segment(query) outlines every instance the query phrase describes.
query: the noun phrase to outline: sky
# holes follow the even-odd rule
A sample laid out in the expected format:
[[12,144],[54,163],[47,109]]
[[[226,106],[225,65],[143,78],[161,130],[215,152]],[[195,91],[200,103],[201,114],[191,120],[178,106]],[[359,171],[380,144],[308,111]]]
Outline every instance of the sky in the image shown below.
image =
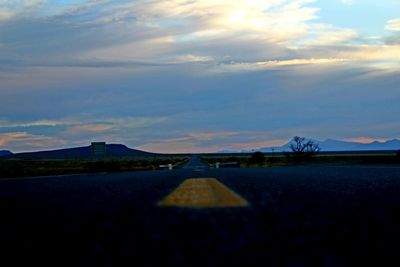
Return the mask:
[[16,152],[46,150],[87,145],[94,141],[125,144],[130,147],[155,152],[210,152],[222,150],[245,150],[282,145],[296,135],[321,140],[330,139],[366,141],[400,138],[400,0],[234,0],[172,0],[156,1],[152,0],[120,1],[104,0],[90,1],[0,0],[0,149]]

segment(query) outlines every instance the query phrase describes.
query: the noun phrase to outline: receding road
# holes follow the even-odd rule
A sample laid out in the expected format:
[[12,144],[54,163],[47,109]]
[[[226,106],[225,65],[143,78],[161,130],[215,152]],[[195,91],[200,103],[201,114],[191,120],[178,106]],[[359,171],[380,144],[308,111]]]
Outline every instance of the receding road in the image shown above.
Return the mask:
[[209,168],[207,167],[209,166],[202,162],[198,156],[199,155],[193,155],[191,158],[182,168],[188,170],[186,169],[190,169],[199,171]]
[[[26,179],[0,179],[0,218],[1,262],[12,259],[11,263],[2,266],[18,265],[22,262],[72,266],[262,266],[400,266],[398,255],[400,232],[400,167],[366,166],[308,166],[254,169],[208,169],[195,156],[184,169],[140,172],[82,175]],[[157,205],[182,183],[191,178],[213,178],[249,203],[240,207],[196,208],[186,208]]]

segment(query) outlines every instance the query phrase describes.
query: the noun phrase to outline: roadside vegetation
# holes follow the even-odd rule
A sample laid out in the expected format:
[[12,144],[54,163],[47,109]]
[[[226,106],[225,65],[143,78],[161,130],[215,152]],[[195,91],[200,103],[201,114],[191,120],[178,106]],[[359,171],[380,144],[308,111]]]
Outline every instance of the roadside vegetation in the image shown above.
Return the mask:
[[[345,153],[322,153],[315,155],[312,157],[294,157],[285,153],[274,153],[274,156],[270,153],[255,152],[254,154],[249,153],[233,154],[204,154],[200,156],[202,160],[212,166],[215,166],[216,162],[224,163],[225,162],[237,162],[239,166],[243,168],[254,167],[268,167],[285,166],[309,164],[325,164],[334,165],[383,164],[400,164],[400,156],[395,154],[396,152],[384,154],[375,154],[366,152],[365,154],[352,154],[344,152]],[[252,156],[256,153],[260,153],[264,155],[264,160],[258,160],[261,156]]]
[[378,152],[320,152],[321,149],[318,143],[312,140],[303,137],[295,136],[289,145],[290,151],[285,152],[271,153],[256,152],[252,153],[220,154],[205,154],[201,156],[202,160],[211,166],[215,166],[216,163],[236,162],[236,165],[243,168],[254,167],[268,167],[292,165],[303,164],[336,164],[340,165],[361,164],[400,164],[400,150],[386,153]]
[[289,145],[291,152],[289,152],[285,153],[285,156],[295,161],[301,161],[308,160],[312,157],[319,153],[320,149],[319,144],[310,139],[307,139],[304,137],[295,136]]
[[112,172],[134,171],[151,170],[159,169],[159,165],[172,164],[175,168],[185,163],[189,158],[185,156],[163,156],[165,157],[133,159],[117,159],[119,158],[107,159],[79,160],[40,160],[18,159],[6,159],[0,160],[0,178],[26,177],[37,176],[59,175],[85,173]]

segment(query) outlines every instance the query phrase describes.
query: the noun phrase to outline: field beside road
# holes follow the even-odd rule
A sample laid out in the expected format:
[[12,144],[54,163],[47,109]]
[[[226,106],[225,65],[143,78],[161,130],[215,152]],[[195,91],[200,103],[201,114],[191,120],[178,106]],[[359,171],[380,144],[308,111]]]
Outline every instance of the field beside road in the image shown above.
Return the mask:
[[[190,159],[190,155],[181,154],[183,155],[153,154],[155,155],[144,157],[98,157],[75,159],[70,159],[12,158],[0,158],[0,178],[9,178],[60,175],[107,172],[117,172],[155,170],[160,169],[160,165],[172,164],[176,168],[180,168]],[[368,165],[372,164],[393,165],[400,165],[400,155],[396,154],[396,151],[384,151],[380,152],[343,152],[321,153],[309,158],[298,158],[288,157],[281,153],[264,153],[265,157],[262,162],[257,162],[253,161],[251,153],[242,153],[220,154],[215,153],[198,155],[198,159],[211,166],[215,166],[217,162],[222,163],[233,162],[238,164],[230,165],[244,168],[277,167],[309,164],[330,165]]]
[[318,153],[310,157],[294,157],[289,154],[291,153],[263,153],[265,159],[260,162],[252,158],[253,153],[217,153],[201,154],[200,156],[203,161],[211,165],[215,165],[215,163],[237,162],[239,166],[243,168],[261,167],[287,166],[309,164],[332,165],[368,165],[372,164],[395,165],[400,165],[400,154],[396,151],[350,151],[346,152],[328,152]]
[[147,170],[158,170],[160,165],[171,164],[176,167],[177,167],[185,163],[190,158],[184,155],[178,156],[159,155],[158,156],[142,158],[138,157],[132,158],[108,158],[78,159],[74,160],[62,159],[0,159],[0,178],[25,177],[74,174],[85,173],[112,172],[140,171]]
[[[0,179],[0,228],[2,261],[11,259],[15,265],[23,262],[75,266],[115,266],[119,264],[134,266],[395,266],[400,264],[398,257],[398,243],[400,239],[400,166],[326,166],[318,165],[241,169],[209,169],[194,158],[183,169],[168,171],[148,171],[95,174],[38,178]],[[247,205],[242,207],[186,208],[159,206],[160,201],[173,192],[185,181],[197,178],[213,178],[246,201]]]

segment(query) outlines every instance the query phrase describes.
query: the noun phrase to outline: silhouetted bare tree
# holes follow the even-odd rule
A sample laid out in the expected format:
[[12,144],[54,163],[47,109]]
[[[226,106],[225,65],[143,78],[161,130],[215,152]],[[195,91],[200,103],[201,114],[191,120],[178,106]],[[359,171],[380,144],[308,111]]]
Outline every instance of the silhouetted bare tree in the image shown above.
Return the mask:
[[295,155],[302,156],[302,155],[307,156],[305,155],[310,156],[315,154],[319,152],[320,150],[319,144],[310,139],[307,139],[303,137],[295,136],[289,146],[292,151]]

